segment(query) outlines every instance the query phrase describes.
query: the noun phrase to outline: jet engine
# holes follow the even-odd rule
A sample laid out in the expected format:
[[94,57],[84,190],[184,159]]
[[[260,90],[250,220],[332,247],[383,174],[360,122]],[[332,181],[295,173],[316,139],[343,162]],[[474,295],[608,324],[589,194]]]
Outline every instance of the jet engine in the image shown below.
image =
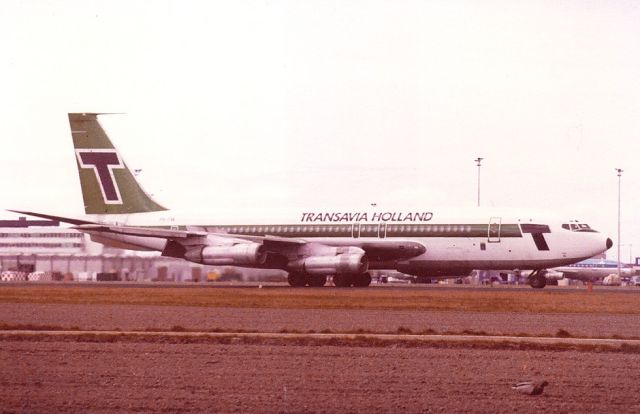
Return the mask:
[[312,256],[289,263],[288,268],[293,271],[314,275],[357,274],[366,272],[368,268],[368,261],[363,253],[346,253],[333,256]]
[[196,247],[189,250],[184,254],[184,259],[197,263],[208,265],[260,265],[265,263],[266,259],[266,253],[263,245],[255,243],[241,243],[233,245],[224,245],[216,246],[208,245]]

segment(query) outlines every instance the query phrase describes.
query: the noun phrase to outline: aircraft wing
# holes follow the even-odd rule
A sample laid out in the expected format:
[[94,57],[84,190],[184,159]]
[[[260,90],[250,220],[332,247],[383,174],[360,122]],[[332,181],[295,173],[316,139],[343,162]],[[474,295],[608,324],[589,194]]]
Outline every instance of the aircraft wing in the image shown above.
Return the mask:
[[143,227],[127,226],[100,224],[82,224],[71,227],[80,231],[88,231],[114,233],[124,235],[142,237],[149,237],[171,239],[177,239],[177,240],[195,237],[205,237],[209,234],[206,232],[198,232],[151,227]]
[[344,241],[338,246],[333,246],[317,241],[271,235],[257,236],[221,233],[202,230],[188,230],[170,229],[162,227],[148,227],[108,224],[54,215],[25,211],[9,210],[19,213],[73,224],[72,228],[85,232],[117,235],[166,239],[168,243],[163,254],[181,258],[185,251],[195,246],[214,246],[244,244],[260,245],[266,252],[285,257],[290,260],[295,257],[322,256],[331,256],[342,253],[347,248],[356,248],[365,253],[369,260],[382,261],[406,259],[417,256],[425,252],[426,248],[423,244],[413,241],[370,240],[366,241],[354,240]]
[[155,227],[142,227],[100,224],[82,224],[71,227],[80,231],[88,231],[112,233],[131,236],[161,238],[178,241],[186,241],[187,239],[200,238],[211,236],[242,241],[257,243],[268,245],[298,245],[307,243],[303,240],[266,235],[267,236],[258,236],[240,235],[214,232],[170,229]]
[[66,223],[73,224],[72,228],[82,231],[89,231],[120,234],[141,237],[151,237],[178,240],[183,240],[188,238],[205,237],[209,235],[213,235],[218,237],[245,240],[248,242],[263,243],[273,245],[298,245],[307,243],[303,240],[268,235],[264,236],[234,235],[223,233],[212,233],[204,231],[177,230],[158,227],[143,227],[103,224],[92,221],[48,214],[18,210],[7,210],[15,213],[24,214],[42,218]]
[[[270,250],[276,251],[280,248],[288,248],[310,244],[322,244],[317,242],[311,242],[301,239],[269,235],[261,236],[241,235],[213,232],[169,229],[154,227],[142,227],[100,224],[82,224],[71,227],[80,231],[104,232],[130,236],[162,238],[176,241],[182,244],[194,244],[195,239],[204,238],[211,236],[226,239],[232,239],[237,242],[243,241],[262,244]],[[413,257],[422,253],[426,250],[421,243],[407,241],[403,242],[393,241],[374,241],[360,242],[354,241],[351,245],[363,249],[370,257],[380,260]]]
[[76,225],[89,224],[96,224],[90,221],[72,218],[60,216],[46,214],[26,211],[14,210],[9,209],[8,211],[20,214],[24,214],[42,218],[50,220],[62,222]]

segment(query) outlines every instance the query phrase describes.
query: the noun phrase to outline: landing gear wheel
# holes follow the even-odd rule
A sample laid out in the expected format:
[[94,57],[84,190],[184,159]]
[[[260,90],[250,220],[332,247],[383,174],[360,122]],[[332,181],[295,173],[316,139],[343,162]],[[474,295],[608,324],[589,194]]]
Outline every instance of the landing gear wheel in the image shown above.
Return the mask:
[[529,279],[529,283],[532,288],[540,289],[545,287],[546,285],[546,278],[543,276],[536,276],[538,277],[531,278]]
[[353,283],[351,275],[340,274],[338,275],[334,275],[333,278],[333,282],[336,287],[350,287]]
[[528,282],[532,288],[541,289],[545,287],[547,283],[547,280],[545,276],[538,270],[532,273],[528,278]]
[[324,275],[309,275],[307,278],[307,282],[308,286],[313,287],[321,287],[325,285],[326,283],[327,277]]
[[295,287],[304,287],[307,283],[307,279],[305,275],[304,274],[296,273],[289,273],[288,278],[288,282],[290,286]]
[[356,287],[367,287],[371,284],[372,279],[369,273],[364,273],[362,274],[354,275],[353,280],[353,286]]

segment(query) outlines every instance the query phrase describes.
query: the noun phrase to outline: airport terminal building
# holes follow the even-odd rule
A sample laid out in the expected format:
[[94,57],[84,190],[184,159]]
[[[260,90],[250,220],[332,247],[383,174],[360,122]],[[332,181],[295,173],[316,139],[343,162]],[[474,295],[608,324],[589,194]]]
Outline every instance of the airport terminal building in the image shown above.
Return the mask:
[[123,250],[106,248],[100,244],[92,242],[89,236],[70,228],[60,226],[58,222],[46,220],[29,220],[21,216],[18,220],[0,220],[0,267],[3,281],[22,280],[75,280],[79,281],[112,280],[135,280],[139,281],[156,279],[171,280],[183,280],[190,276],[190,267],[176,261],[160,257],[156,254],[151,255]]
[[[0,254],[4,255],[19,254],[33,254],[62,255],[83,254],[90,253],[91,247],[87,236],[72,229],[59,227],[47,226],[49,227],[26,227],[22,228],[14,227],[0,227]],[[101,248],[93,253],[100,253]],[[20,220],[26,224],[26,220]]]
[[0,281],[109,281],[113,280],[130,281],[180,281],[249,280],[267,276],[276,279],[285,277],[284,272],[259,272],[238,268],[205,266],[181,260],[161,256],[156,252],[138,252],[107,247],[92,241],[90,236],[67,227],[61,227],[59,222],[46,220],[33,220],[21,217],[17,220],[0,220]]

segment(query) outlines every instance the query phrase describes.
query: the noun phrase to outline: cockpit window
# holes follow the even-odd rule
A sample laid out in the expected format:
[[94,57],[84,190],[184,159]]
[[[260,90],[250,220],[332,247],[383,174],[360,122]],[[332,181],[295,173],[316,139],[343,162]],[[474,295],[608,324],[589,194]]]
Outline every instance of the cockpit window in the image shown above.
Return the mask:
[[568,230],[576,232],[597,232],[597,231],[593,229],[587,224],[580,223],[576,222],[572,222],[568,224],[562,224],[561,228]]

